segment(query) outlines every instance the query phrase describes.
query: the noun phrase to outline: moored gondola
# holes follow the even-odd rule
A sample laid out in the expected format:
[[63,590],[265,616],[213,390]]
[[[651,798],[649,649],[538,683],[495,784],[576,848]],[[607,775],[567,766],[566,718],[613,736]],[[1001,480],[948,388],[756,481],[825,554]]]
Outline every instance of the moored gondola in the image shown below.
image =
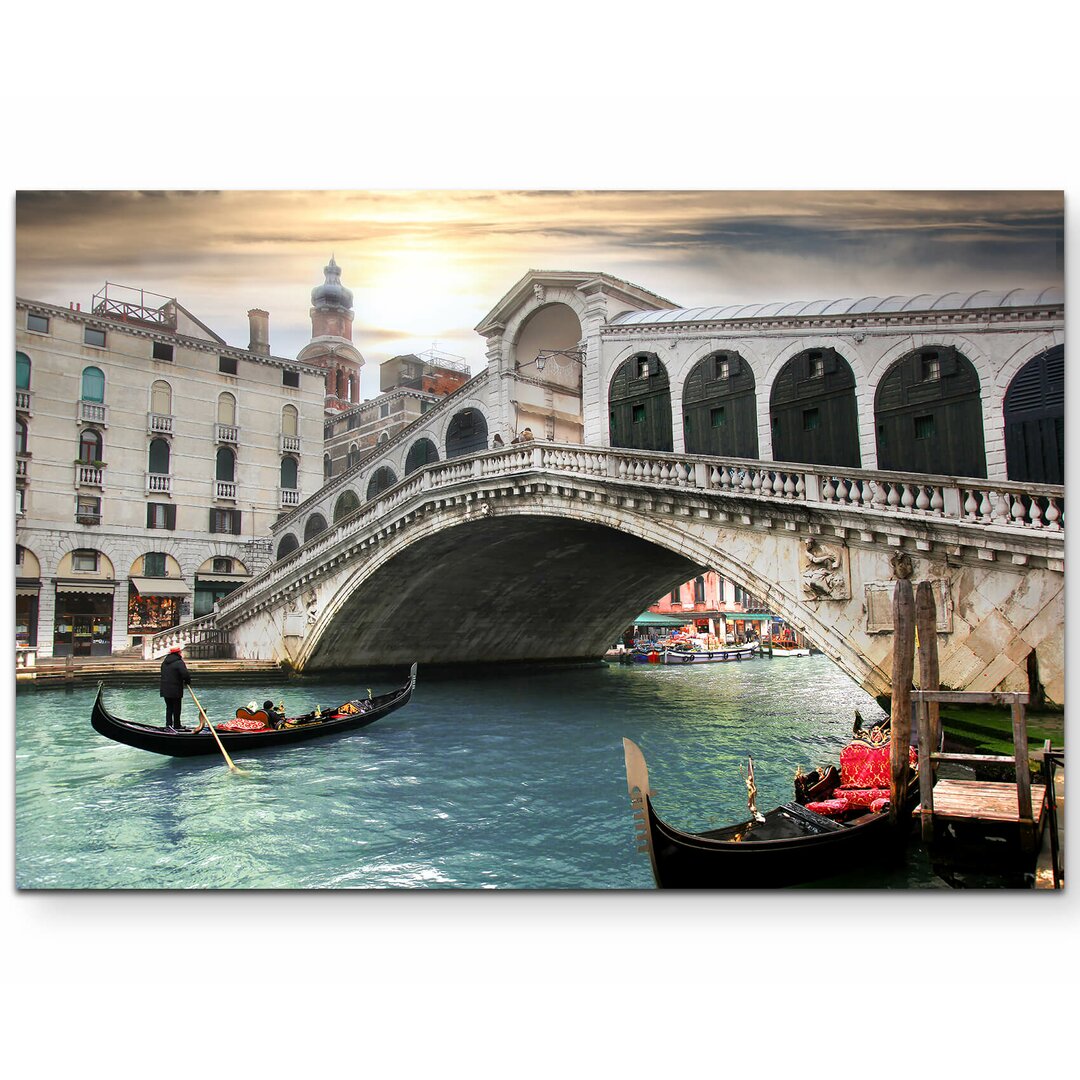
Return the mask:
[[[887,806],[880,797],[861,807],[843,797],[842,774],[830,768],[810,790],[812,801],[807,805],[795,800],[760,815],[752,808],[752,820],[702,833],[688,833],[671,826],[660,817],[653,806],[646,761],[639,747],[629,739],[623,739],[628,789],[636,821],[638,850],[649,854],[655,882],[659,888],[769,888],[798,885],[827,879],[862,867],[873,860],[895,857],[903,848],[904,830],[891,828]],[[917,800],[917,780],[912,769],[901,820],[911,822],[910,812]],[[808,785],[797,785],[797,790],[803,798]]]
[[[229,723],[215,725],[218,738],[227,751],[234,753],[286,745],[365,727],[408,704],[415,686],[417,665],[413,663],[406,684],[385,694],[351,700],[334,707],[322,708],[301,716],[286,719],[284,726],[276,729],[264,726],[241,731],[228,731]],[[114,717],[106,708],[103,701],[103,684],[99,683],[91,719],[92,725],[98,733],[114,741],[162,755],[184,757],[219,753],[218,743],[205,726],[203,730],[169,731],[161,726],[143,724]]]

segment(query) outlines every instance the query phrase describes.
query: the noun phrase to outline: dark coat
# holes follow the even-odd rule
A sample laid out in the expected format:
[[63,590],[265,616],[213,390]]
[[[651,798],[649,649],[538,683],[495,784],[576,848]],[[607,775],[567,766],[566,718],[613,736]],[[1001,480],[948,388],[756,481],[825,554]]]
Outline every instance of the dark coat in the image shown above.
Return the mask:
[[192,678],[180,653],[168,653],[161,665],[160,695],[164,698],[179,698],[183,696],[185,684],[190,684]]

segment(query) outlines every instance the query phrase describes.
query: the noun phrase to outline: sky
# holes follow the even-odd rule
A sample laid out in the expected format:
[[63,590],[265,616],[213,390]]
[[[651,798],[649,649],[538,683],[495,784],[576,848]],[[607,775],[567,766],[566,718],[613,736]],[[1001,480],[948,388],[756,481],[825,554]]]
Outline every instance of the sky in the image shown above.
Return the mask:
[[105,281],[175,298],[232,345],[247,346],[249,308],[269,310],[271,352],[292,358],[310,338],[310,291],[323,282],[323,267],[333,255],[354,298],[353,340],[367,361],[361,386],[364,398],[378,394],[377,364],[394,355],[431,349],[466,359],[474,373],[484,366],[484,342],[472,329],[528,269],[601,271],[645,287],[683,307],[1063,285],[1064,197],[1061,191],[954,191],[482,190],[275,191],[271,190],[19,191],[16,196],[15,291],[21,298],[87,307]]

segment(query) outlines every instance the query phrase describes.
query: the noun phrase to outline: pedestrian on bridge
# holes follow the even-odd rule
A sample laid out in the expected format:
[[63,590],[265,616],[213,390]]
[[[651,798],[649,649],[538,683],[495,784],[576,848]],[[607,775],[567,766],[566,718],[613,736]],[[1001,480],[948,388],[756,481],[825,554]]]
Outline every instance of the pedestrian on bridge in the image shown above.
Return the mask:
[[181,709],[185,685],[190,685],[191,681],[190,673],[183,659],[181,647],[177,646],[171,649],[162,661],[160,681],[160,695],[165,699],[166,715],[166,730],[185,730],[181,723]]

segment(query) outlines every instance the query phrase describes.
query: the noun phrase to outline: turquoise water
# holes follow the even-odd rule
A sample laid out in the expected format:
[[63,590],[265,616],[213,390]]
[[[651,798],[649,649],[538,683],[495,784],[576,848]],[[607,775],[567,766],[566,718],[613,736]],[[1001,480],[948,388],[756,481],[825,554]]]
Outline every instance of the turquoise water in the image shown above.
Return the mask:
[[[658,811],[671,823],[695,831],[745,818],[745,787],[739,769],[753,755],[760,808],[790,799],[792,773],[834,759],[849,737],[855,707],[871,722],[882,711],[825,657],[680,667],[610,665],[468,678],[427,677],[422,668],[411,705],[361,731],[281,749],[233,755],[248,776],[232,775],[219,756],[173,760],[115,744],[94,732],[89,721],[94,689],[20,691],[17,695],[16,784],[16,883],[30,889],[285,888],[652,889],[648,857],[637,853],[623,765],[622,736],[635,740],[645,752]],[[212,719],[222,720],[250,699],[283,698],[290,715],[371,687],[378,693],[404,681],[400,679],[307,679],[246,685],[197,683],[196,691]],[[109,711],[128,719],[163,721],[163,704],[154,686],[107,690]],[[887,878],[854,876],[847,884],[905,886],[933,883],[921,865],[913,864]],[[196,710],[188,700],[183,719],[192,724]]]

